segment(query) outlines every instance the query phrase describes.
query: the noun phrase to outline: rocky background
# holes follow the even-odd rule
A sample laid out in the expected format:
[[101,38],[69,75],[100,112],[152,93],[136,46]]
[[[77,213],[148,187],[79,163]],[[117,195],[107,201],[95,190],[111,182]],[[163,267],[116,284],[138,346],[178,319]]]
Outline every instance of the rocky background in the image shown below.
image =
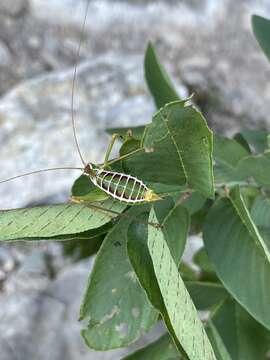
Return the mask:
[[[196,101],[215,130],[230,134],[242,127],[254,127],[269,128],[270,98],[270,67],[251,34],[250,15],[254,13],[270,17],[270,2],[266,0],[191,0],[137,1],[91,0],[80,58],[75,93],[75,111],[79,142],[85,158],[94,162],[101,161],[109,139],[103,130],[107,127],[137,125],[150,121],[154,107],[143,80],[143,55],[148,38],[154,42],[162,59],[173,78],[182,97],[194,92]],[[72,135],[70,117],[70,100],[73,72],[86,4],[85,0],[0,0],[0,179],[45,167],[80,165]],[[1,360],[119,359],[127,350],[117,350],[107,353],[95,353],[84,346],[79,334],[79,326],[76,320],[81,295],[93,260],[86,260],[75,263],[63,254],[61,245],[44,243],[31,245],[0,245],[0,346]],[[0,209],[66,201],[71,184],[78,173],[61,171],[28,178],[0,185]]]

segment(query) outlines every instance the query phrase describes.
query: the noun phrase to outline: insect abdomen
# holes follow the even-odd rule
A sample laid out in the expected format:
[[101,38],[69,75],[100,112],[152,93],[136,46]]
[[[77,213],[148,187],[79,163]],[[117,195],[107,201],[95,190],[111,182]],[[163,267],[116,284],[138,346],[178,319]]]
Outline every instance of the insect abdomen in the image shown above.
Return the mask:
[[96,172],[95,177],[90,177],[94,184],[111,196],[116,199],[126,202],[131,203],[140,203],[145,201],[149,201],[147,197],[151,191],[147,187],[142,181],[130,175],[123,174],[115,172],[108,171],[101,169],[97,169]]

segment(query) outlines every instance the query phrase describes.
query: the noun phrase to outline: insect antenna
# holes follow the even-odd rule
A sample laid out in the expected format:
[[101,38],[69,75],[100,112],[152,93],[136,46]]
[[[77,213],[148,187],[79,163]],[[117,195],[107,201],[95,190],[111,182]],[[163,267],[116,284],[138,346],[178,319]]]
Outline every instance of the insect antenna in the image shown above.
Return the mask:
[[86,163],[83,157],[82,153],[80,149],[78,140],[76,132],[75,122],[74,105],[74,98],[76,81],[77,73],[79,58],[81,50],[83,40],[83,36],[85,32],[86,23],[90,2],[90,0],[87,1],[87,2],[84,19],[81,31],[81,34],[75,60],[74,71],[72,83],[71,100],[71,117],[73,133],[74,138],[76,147],[80,158],[85,167]]
[[85,168],[71,167],[58,167],[54,168],[50,168],[38,170],[22,174],[0,181],[0,184],[4,183],[20,178],[34,174],[38,174],[40,173],[52,171],[65,170],[78,170],[83,171],[84,169]]

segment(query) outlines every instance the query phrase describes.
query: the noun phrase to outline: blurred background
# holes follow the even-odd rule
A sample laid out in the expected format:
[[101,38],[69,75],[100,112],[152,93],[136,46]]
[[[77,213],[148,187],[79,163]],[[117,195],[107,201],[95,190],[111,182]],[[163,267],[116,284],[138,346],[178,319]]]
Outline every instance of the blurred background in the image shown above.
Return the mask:
[[[252,35],[250,17],[254,13],[270,18],[270,2],[266,0],[141,0],[91,0],[79,61],[75,98],[76,127],[82,152],[89,161],[101,163],[109,140],[104,130],[108,127],[138,125],[150,122],[154,107],[143,78],[143,56],[148,40],[152,40],[162,60],[175,82],[177,88],[183,97],[194,92],[196,101],[214,130],[230,135],[244,127],[270,128],[270,96],[270,67]],[[71,85],[86,4],[86,0],[0,0],[0,180],[26,171],[55,166],[81,166],[72,135],[70,111]],[[119,359],[127,350],[116,350],[105,354],[87,350],[80,337],[77,316],[83,288],[92,264],[92,259],[83,260],[76,255],[66,256],[60,244],[43,243],[27,245],[0,245],[0,360]],[[27,177],[20,180],[0,185],[0,209],[66,201],[77,173],[60,171]]]

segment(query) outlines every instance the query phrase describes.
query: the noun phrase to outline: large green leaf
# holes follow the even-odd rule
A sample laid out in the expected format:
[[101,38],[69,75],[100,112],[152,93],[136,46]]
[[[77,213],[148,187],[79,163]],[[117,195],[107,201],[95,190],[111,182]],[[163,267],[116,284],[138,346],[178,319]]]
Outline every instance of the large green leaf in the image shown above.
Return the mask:
[[[157,313],[152,307],[148,301],[144,292],[137,281],[136,276],[128,260],[126,248],[126,236],[128,226],[131,220],[125,217],[120,220],[107,235],[102,245],[96,258],[94,267],[89,280],[81,307],[80,318],[86,322],[86,326],[82,333],[84,339],[89,347],[99,350],[106,350],[119,347],[124,347],[138,339],[142,333],[149,330],[154,324],[157,318]],[[129,215],[133,217],[138,215],[144,208],[137,207],[128,211]]]
[[270,274],[270,255],[266,245],[253,222],[243,200],[238,187],[231,192],[229,197],[218,200],[211,209],[206,220],[203,233],[204,242],[211,261],[213,264],[217,274],[226,288],[239,303],[253,316],[260,322],[270,329],[270,313],[269,309],[270,301],[270,288],[269,284]]
[[[141,222],[132,223],[128,232],[128,241],[127,246],[129,258],[132,265],[142,286],[146,291],[151,302],[160,312],[163,307],[163,302],[155,276],[151,258],[148,249],[147,241],[148,237],[148,229],[147,225],[148,215],[146,212]],[[173,258],[178,267],[185,247],[189,225],[189,217],[186,210],[179,205],[174,205],[168,201],[165,205],[162,203],[155,206],[159,221],[163,228],[163,234],[171,252],[174,254]]]
[[178,359],[179,359],[179,354],[169,334],[165,334],[158,339],[152,343],[151,343],[145,347],[129,355],[122,359],[123,360],[159,360]]
[[[257,322],[239,305],[233,300],[228,298],[227,300],[222,303],[210,317],[210,324],[214,325],[216,330],[223,342],[232,360],[261,360],[266,359],[266,352],[269,347],[269,334],[263,326]],[[227,358],[222,357],[222,360]]]
[[180,99],[167,73],[164,68],[160,62],[153,46],[151,43],[149,43],[145,55],[144,65],[145,67],[145,77],[150,91],[154,99],[156,105],[158,109],[164,106],[168,103]]
[[270,36],[270,20],[267,19],[263,17],[257,15],[253,15],[252,18],[252,25],[254,34],[260,46],[269,60],[270,60],[270,40],[269,42]]
[[[190,360],[201,360],[216,359],[210,343],[199,318],[195,307],[181,278],[176,265],[172,257],[161,229],[148,226],[148,246],[152,260],[155,274],[165,306],[172,328],[176,337]],[[156,222],[156,216],[153,209],[150,214],[149,221]]]
[[213,182],[212,155],[212,133],[207,126],[206,122],[201,113],[191,106],[179,101],[167,105],[156,113],[151,124],[147,126],[144,136],[141,143],[142,151],[123,161],[125,172],[136,176],[146,182],[166,184],[168,186],[178,186],[181,191],[184,184],[185,185],[199,192],[207,197],[212,196],[214,191]]
[[[25,239],[32,240],[39,238],[48,238],[55,239],[55,236],[80,233],[89,230],[97,228],[107,223],[125,208],[125,205],[113,200],[109,200],[102,203],[84,204],[75,204],[71,203],[67,204],[46,206],[6,211],[0,211],[0,240],[4,241]],[[105,211],[108,209],[115,212]]]

